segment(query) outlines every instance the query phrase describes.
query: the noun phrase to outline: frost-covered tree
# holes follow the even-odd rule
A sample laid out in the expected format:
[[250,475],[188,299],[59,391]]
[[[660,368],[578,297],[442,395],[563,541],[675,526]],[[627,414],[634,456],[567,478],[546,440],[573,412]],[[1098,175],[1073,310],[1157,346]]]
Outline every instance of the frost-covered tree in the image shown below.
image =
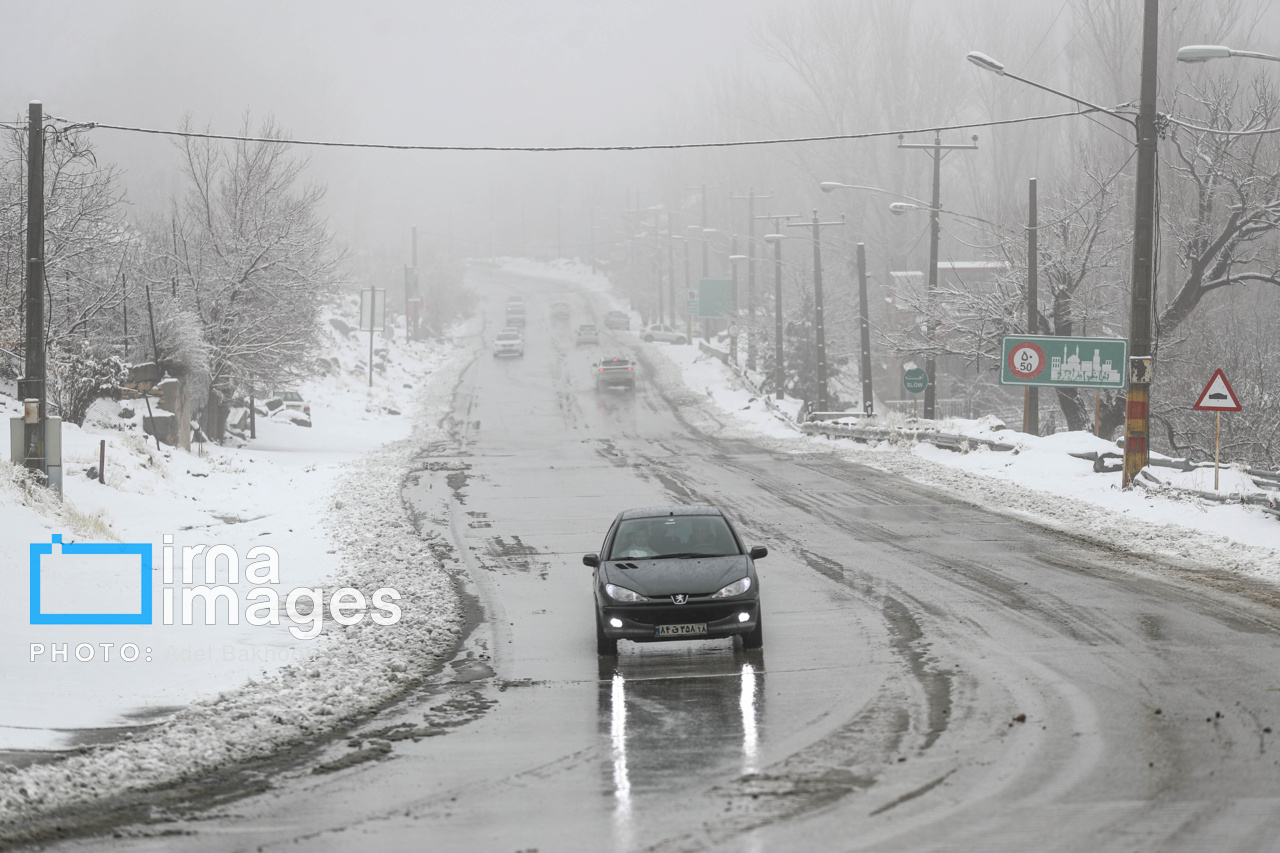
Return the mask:
[[[322,303],[338,282],[341,255],[319,211],[325,188],[303,181],[307,159],[294,155],[287,144],[275,141],[240,141],[228,143],[188,137],[180,144],[186,192],[173,211],[168,233],[152,233],[152,245],[159,250],[159,260],[151,267],[153,295],[167,290],[171,311],[186,310],[198,316],[212,396],[217,404],[251,383],[276,384],[304,374],[318,349]],[[270,116],[255,128],[246,115],[241,128],[243,136],[269,140],[282,139],[282,132]],[[193,129],[188,117],[183,129]]]

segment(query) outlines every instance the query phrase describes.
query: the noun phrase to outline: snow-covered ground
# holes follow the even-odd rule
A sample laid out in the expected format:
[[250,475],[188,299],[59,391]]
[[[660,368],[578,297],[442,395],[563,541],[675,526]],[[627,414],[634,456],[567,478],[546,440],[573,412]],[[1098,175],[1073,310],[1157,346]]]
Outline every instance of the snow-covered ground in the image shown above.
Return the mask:
[[[461,621],[453,586],[414,528],[399,491],[419,447],[442,436],[452,390],[472,353],[449,344],[377,340],[388,353],[370,388],[367,380],[368,335],[331,327],[332,373],[297,388],[311,405],[312,427],[259,416],[256,440],[198,447],[191,453],[156,445],[127,420],[110,411],[64,430],[65,503],[25,483],[21,470],[0,461],[0,529],[14,545],[0,553],[0,574],[15,594],[0,598],[0,663],[7,689],[0,691],[0,763],[23,764],[42,751],[60,751],[66,758],[0,771],[0,822],[28,811],[149,785],[274,750],[377,705],[403,688],[404,675],[429,668],[454,645]],[[56,533],[66,542],[151,543],[155,625],[30,625],[28,615],[28,542],[49,543]],[[243,576],[229,584],[226,560],[216,567],[217,583],[229,585],[239,598],[235,622],[223,602],[209,625],[198,601],[190,624],[181,624],[182,547],[230,545],[238,556]],[[310,626],[310,596],[302,596],[292,618],[285,610],[286,596],[296,588],[321,588],[326,608],[334,591],[345,586],[361,591],[369,603],[359,623],[341,627],[326,613],[323,632],[315,639],[298,639]],[[266,585],[279,592],[278,624],[248,625],[249,593]],[[246,573],[255,546],[268,546],[278,553],[279,583],[251,584]],[[373,594],[382,587],[397,590],[402,617],[391,626],[374,622]],[[176,584],[163,583],[164,535],[173,536]],[[107,440],[106,484],[84,476]],[[176,588],[175,624],[160,624],[164,588]],[[138,659],[127,663],[120,655],[129,642],[138,647]],[[193,585],[204,580],[198,558]],[[84,749],[99,741],[114,741],[109,747]],[[5,398],[6,413],[15,414],[17,405]]]
[[[1173,487],[1167,490],[1121,489],[1120,473],[1094,473],[1092,462],[1069,454],[1118,452],[1116,445],[1087,433],[1071,432],[1038,437],[1008,429],[996,419],[939,421],[938,431],[1015,445],[1015,452],[992,451],[978,445],[964,453],[906,439],[868,443],[799,434],[793,419],[801,402],[787,398],[771,408],[720,361],[694,346],[647,344],[650,357],[668,366],[654,379],[704,393],[720,414],[717,419],[700,424],[705,429],[766,440],[778,450],[793,452],[828,452],[861,464],[874,466],[941,489],[969,502],[1134,553],[1166,556],[1190,566],[1207,566],[1280,583],[1280,519],[1252,505],[1210,502],[1189,494],[1189,490],[1213,492],[1213,468],[1185,472],[1162,467],[1148,469],[1161,482]],[[580,265],[563,263],[553,266],[524,261],[506,264],[512,270],[573,281],[594,292],[607,293],[607,280]],[[1248,495],[1262,492],[1241,469],[1224,462],[1220,470],[1219,493]],[[908,428],[905,417],[892,415],[857,421],[861,425]],[[611,307],[627,308],[614,297],[606,295]]]

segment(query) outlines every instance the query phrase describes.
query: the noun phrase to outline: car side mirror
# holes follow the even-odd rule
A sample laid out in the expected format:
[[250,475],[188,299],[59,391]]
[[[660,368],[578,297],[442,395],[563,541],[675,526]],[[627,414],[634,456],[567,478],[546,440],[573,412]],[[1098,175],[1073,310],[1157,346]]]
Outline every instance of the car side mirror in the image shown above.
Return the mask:
[[763,558],[768,555],[768,549],[764,546],[758,545],[750,548],[749,555],[753,560]]
[[598,567],[600,564],[600,559],[598,554],[592,553],[583,556],[582,560],[583,564],[589,567]]

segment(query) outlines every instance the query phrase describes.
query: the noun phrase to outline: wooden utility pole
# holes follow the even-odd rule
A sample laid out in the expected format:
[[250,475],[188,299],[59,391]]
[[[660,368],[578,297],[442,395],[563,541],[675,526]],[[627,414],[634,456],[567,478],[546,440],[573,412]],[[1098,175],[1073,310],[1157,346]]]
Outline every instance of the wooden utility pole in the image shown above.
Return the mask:
[[44,161],[43,102],[33,101],[29,105],[27,166],[28,172],[27,213],[25,321],[25,377],[18,391],[24,406],[24,463],[26,468],[48,474],[46,446],[46,379],[43,283],[45,214],[44,193]]
[[1157,148],[1156,107],[1158,27],[1158,0],[1145,0],[1139,112],[1137,123],[1137,161],[1135,195],[1135,219],[1132,257],[1130,323],[1130,373],[1126,399],[1125,444],[1122,486],[1126,488],[1149,461],[1149,396],[1152,371],[1145,369],[1152,352],[1153,261]]

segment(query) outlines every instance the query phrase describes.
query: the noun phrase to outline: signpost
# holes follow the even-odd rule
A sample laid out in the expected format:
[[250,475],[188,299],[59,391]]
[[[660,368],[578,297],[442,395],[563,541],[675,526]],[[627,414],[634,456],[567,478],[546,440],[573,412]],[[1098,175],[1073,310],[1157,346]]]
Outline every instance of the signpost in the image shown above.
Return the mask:
[[374,332],[385,329],[385,289],[371,287],[360,291],[361,295],[360,310],[360,329],[369,331],[369,387],[372,387],[374,346],[373,342]]
[[715,319],[728,317],[732,315],[733,303],[733,281],[729,279],[718,279],[702,278],[699,282],[697,301],[697,317],[704,319]]
[[1128,340],[1120,338],[1088,338],[1022,335],[1008,335],[1003,338],[1001,384],[1046,387],[1067,387],[1123,390],[1126,386],[1125,367],[1128,361]]
[[1213,411],[1215,415],[1215,475],[1214,488],[1216,492],[1219,488],[1220,417],[1222,412],[1240,412],[1243,408],[1220,367],[1214,373],[1192,408],[1198,411]]
[[925,391],[928,386],[928,375],[927,370],[913,366],[905,370],[903,376],[903,385],[905,390],[913,396],[913,418],[916,414],[916,401],[915,396]]

